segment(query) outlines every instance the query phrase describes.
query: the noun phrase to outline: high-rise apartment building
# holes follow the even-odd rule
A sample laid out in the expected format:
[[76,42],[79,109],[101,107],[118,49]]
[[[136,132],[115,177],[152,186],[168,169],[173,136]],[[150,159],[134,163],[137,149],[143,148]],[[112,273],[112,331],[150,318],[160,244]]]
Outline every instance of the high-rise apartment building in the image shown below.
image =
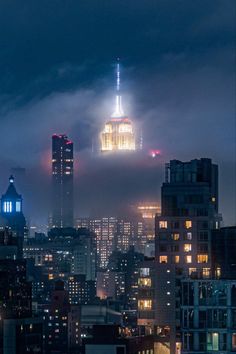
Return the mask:
[[210,273],[211,261],[210,257],[211,243],[211,230],[219,228],[220,217],[218,213],[218,166],[213,164],[210,159],[202,159],[198,160],[193,160],[189,162],[171,161],[167,168],[167,177],[165,182],[162,186],[162,215],[156,218],[156,256],[159,263],[174,264],[190,273],[200,270],[206,275]]
[[52,227],[73,227],[74,222],[73,217],[73,142],[65,135],[60,135],[54,134],[52,137]]
[[96,235],[97,253],[97,264],[98,268],[106,268],[108,263],[109,258],[112,253],[115,249],[116,238],[117,230],[117,223],[118,221],[116,217],[105,217],[101,218],[81,218],[76,220],[76,226],[79,228],[87,228]]
[[109,258],[114,250],[117,250],[123,252],[127,252],[131,246],[135,246],[135,249],[139,251],[143,249],[144,240],[143,231],[144,233],[143,221],[141,220],[131,218],[111,217],[105,217],[101,218],[82,218],[76,219],[76,227],[81,228],[86,227],[96,235],[97,249],[97,262],[98,268],[106,268],[108,264]]
[[[166,179],[162,186],[162,209],[161,216],[156,216],[156,235],[155,239],[156,267],[156,275],[158,280],[156,282],[156,323],[160,337],[166,332],[166,341],[169,343],[170,353],[180,353],[181,334],[179,333],[180,323],[180,315],[179,311],[180,303],[180,289],[177,285],[179,279],[191,277],[198,277],[206,279],[211,277],[211,269],[212,265],[211,256],[211,230],[219,228],[221,218],[218,213],[218,169],[217,165],[213,164],[210,159],[203,158],[199,160],[195,159],[188,162],[183,162],[175,160],[171,161],[166,167]],[[159,349],[161,354],[161,346]]]

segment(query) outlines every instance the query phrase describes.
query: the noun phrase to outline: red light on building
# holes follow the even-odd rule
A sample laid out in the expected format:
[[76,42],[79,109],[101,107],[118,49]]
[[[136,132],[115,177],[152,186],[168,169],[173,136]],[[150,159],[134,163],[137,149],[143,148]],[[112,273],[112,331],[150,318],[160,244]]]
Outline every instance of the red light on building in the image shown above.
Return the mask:
[[155,158],[161,155],[161,151],[156,149],[151,149],[153,150],[149,150],[149,156],[152,156],[150,157]]

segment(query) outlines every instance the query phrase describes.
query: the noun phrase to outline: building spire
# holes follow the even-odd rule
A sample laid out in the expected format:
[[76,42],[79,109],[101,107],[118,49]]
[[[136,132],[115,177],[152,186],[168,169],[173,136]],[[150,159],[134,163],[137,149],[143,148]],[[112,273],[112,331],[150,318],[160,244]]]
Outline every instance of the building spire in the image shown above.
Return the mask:
[[119,118],[124,116],[124,114],[122,106],[122,101],[120,89],[120,65],[119,58],[117,58],[116,71],[116,95],[115,110],[113,114],[112,115],[113,118]]
[[116,84],[117,93],[121,92],[120,91],[120,67],[119,58],[117,58],[116,74],[116,78],[117,78],[116,83],[117,85]]

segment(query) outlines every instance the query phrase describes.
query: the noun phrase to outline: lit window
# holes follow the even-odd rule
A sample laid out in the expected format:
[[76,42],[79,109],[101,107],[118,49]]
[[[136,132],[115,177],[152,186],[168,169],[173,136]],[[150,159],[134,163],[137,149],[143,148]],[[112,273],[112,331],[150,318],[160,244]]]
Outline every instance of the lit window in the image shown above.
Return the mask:
[[187,240],[192,240],[192,233],[191,232],[187,232],[186,237]]
[[151,310],[152,308],[152,300],[138,300],[138,306],[139,310]]
[[160,256],[159,259],[159,263],[167,263],[168,261],[168,256]]
[[190,252],[192,249],[192,245],[190,244],[184,244],[184,251],[186,252]]
[[180,261],[180,256],[176,255],[175,257],[174,255],[174,261],[175,263],[179,263]]
[[172,234],[171,235],[172,239],[176,241],[179,240],[180,236],[179,233],[174,233]]
[[159,228],[167,228],[167,221],[159,221]]
[[195,268],[189,268],[189,275],[191,275],[191,274],[196,272],[198,270]]
[[219,349],[219,333],[207,333],[207,351],[218,351]]
[[150,268],[140,268],[140,276],[145,277],[145,276],[149,276],[150,274]]
[[216,277],[220,277],[221,275],[221,268],[219,267],[217,268],[216,269]]
[[3,207],[3,211],[6,213],[11,213],[12,211],[12,202],[10,201],[5,201]]
[[21,212],[21,202],[20,201],[16,201],[16,212]]
[[186,222],[185,220],[185,225],[186,229],[188,229],[192,227],[192,221],[188,220]]
[[197,255],[197,262],[200,263],[207,263],[208,261],[208,255],[206,254],[201,254]]
[[192,263],[192,256],[190,255],[186,256],[185,257],[185,263]]
[[202,272],[203,278],[209,278],[210,276],[210,268],[203,268]]
[[216,198],[214,197],[212,197],[212,202],[215,202],[216,200]]
[[151,278],[139,278],[138,281],[139,286],[150,287],[151,287]]

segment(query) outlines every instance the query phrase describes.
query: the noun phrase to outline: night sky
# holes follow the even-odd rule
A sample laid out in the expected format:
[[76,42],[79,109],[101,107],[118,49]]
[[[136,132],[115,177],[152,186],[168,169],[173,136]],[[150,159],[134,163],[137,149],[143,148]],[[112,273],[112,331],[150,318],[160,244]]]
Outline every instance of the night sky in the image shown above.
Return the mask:
[[[49,211],[50,191],[50,162],[51,134],[56,133],[65,133],[74,141],[75,155],[75,201],[76,215],[108,215],[125,212],[127,206],[140,200],[160,200],[160,187],[164,177],[164,164],[172,159],[186,160],[203,157],[209,157],[220,166],[220,207],[226,226],[235,223],[236,150],[235,107],[235,64],[236,2],[232,0],[181,0],[146,1],[134,0],[39,0],[0,0],[0,125],[1,129],[0,150],[0,193],[6,192],[10,167],[20,166],[26,168],[26,182],[17,184],[18,191],[23,194],[25,214],[33,223],[46,222]],[[117,57],[121,58],[122,93],[124,110],[136,126],[138,136],[142,130],[144,145],[143,152],[130,156],[100,156],[96,153],[97,136],[112,113],[114,105],[115,63]],[[150,148],[161,150],[161,156],[154,160],[147,155]]]

